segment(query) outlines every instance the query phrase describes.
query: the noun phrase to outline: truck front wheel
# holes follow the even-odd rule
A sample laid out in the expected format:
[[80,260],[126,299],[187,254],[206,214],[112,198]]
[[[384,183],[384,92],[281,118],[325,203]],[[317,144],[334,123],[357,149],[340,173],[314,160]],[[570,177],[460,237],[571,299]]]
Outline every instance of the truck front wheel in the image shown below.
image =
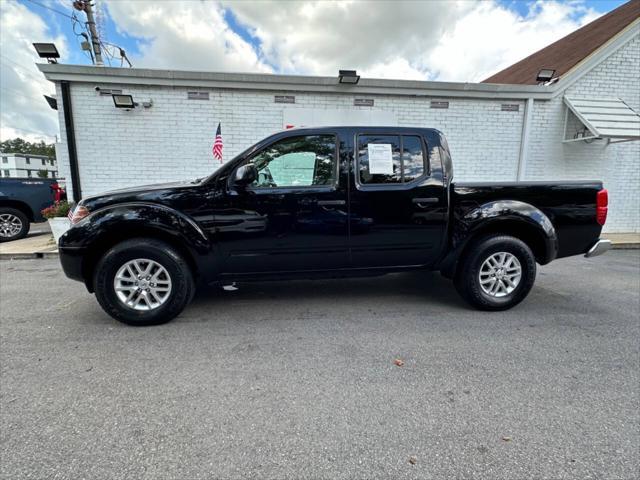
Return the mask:
[[192,298],[195,286],[192,273],[185,259],[169,244],[151,238],[139,238],[125,241],[114,246],[103,255],[96,268],[94,278],[94,287],[97,299],[103,309],[112,317],[126,324],[138,326],[156,325],[168,322],[180,313]]
[[519,239],[511,236],[500,235],[483,237],[477,240],[466,252],[457,271],[454,281],[456,289],[467,302],[478,309],[495,311],[508,309],[520,303],[529,293],[534,283],[536,274],[536,264],[534,255],[528,245]]

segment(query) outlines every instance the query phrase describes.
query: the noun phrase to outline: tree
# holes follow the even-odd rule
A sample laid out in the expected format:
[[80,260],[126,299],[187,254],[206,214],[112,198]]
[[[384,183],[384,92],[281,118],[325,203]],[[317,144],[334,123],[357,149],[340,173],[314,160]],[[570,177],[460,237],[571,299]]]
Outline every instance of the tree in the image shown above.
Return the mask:
[[41,178],[48,178],[48,171],[46,170],[38,170],[37,175]]
[[0,142],[0,151],[8,153],[17,153],[48,156],[55,159],[55,147],[53,143],[47,145],[44,141],[36,142],[28,142],[20,138],[15,138]]

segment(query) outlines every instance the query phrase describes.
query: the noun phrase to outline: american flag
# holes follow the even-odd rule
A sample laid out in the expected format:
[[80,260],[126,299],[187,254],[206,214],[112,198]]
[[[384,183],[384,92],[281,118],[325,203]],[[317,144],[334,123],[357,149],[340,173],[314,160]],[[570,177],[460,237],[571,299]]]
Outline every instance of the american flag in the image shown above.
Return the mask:
[[221,126],[219,122],[216,132],[216,134],[213,146],[212,151],[214,158],[218,160],[222,163],[223,142],[221,132]]
[[68,217],[69,221],[72,221],[73,217],[74,209],[75,208],[74,206],[70,206],[67,217]]

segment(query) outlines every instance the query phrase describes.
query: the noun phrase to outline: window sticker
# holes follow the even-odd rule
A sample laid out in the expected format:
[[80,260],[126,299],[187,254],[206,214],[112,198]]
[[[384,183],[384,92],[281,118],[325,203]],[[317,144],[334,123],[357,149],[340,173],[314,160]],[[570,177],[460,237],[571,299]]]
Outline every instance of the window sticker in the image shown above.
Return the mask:
[[369,174],[379,174],[394,175],[393,167],[392,148],[391,144],[378,144],[368,143]]

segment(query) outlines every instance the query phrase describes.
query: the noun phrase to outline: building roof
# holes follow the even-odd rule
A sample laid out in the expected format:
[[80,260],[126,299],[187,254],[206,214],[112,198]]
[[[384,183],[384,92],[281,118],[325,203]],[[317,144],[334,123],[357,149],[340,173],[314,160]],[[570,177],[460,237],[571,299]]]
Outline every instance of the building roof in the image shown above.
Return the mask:
[[538,83],[536,79],[538,72],[542,69],[550,69],[555,70],[555,77],[561,77],[603,46],[610,40],[628,27],[636,20],[640,18],[640,0],[631,0],[612,11],[520,61],[484,80],[483,83],[534,85]]
[[47,79],[54,82],[65,81],[90,84],[107,88],[111,86],[118,88],[127,85],[180,87],[185,88],[207,88],[295,93],[296,92],[311,92],[338,93],[362,96],[379,94],[404,96],[455,97],[509,99],[520,99],[525,98],[548,99],[554,94],[556,85],[545,87],[534,85],[496,85],[481,83],[472,83],[361,78],[357,85],[339,84],[337,72],[333,77],[247,73],[213,72],[155,69],[102,67],[86,65],[75,65],[38,63],[37,66]]
[[5,152],[0,150],[0,154],[3,156],[12,157],[17,157],[26,158],[24,157],[43,159],[52,159],[53,157],[48,156],[44,155],[25,153]]

